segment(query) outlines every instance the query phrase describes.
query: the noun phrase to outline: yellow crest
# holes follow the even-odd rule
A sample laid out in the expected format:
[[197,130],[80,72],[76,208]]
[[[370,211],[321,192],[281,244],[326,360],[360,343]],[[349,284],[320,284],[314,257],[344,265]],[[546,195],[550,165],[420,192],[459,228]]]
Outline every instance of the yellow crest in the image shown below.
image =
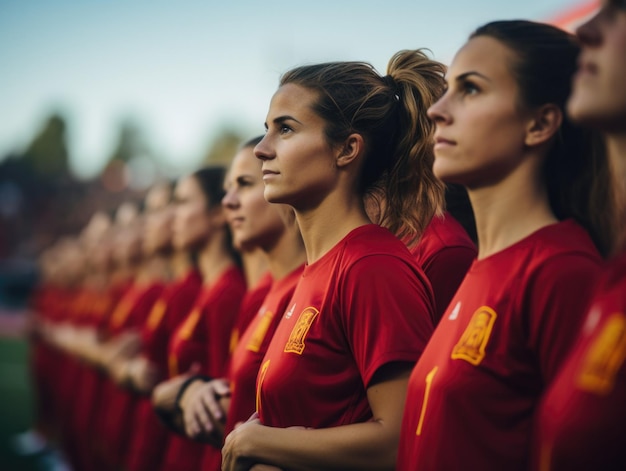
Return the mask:
[[289,352],[299,354],[303,353],[305,346],[304,340],[313,322],[319,313],[317,309],[313,307],[307,307],[300,315],[296,323],[284,348],[284,352]]
[[473,314],[467,327],[461,337],[459,341],[452,350],[451,358],[464,360],[476,366],[482,361],[485,355],[485,349],[490,337],[497,315],[494,310],[486,306],[482,306]]
[[258,352],[273,318],[273,313],[267,310],[259,321],[251,338],[246,348],[253,352]]
[[152,331],[156,329],[159,325],[166,311],[167,305],[164,300],[158,300],[150,312],[147,322],[147,328]]
[[188,315],[180,329],[177,336],[180,339],[187,339],[191,337],[191,335],[199,320],[201,312],[199,308],[196,308]]
[[608,394],[613,388],[616,374],[624,362],[626,355],[626,319],[623,313],[615,313],[610,316],[593,342],[588,349],[578,374],[576,384],[580,389],[597,394]]
[[119,304],[114,311],[112,315],[111,321],[111,325],[115,328],[119,327],[124,323],[131,311],[132,305],[128,300],[122,299]]

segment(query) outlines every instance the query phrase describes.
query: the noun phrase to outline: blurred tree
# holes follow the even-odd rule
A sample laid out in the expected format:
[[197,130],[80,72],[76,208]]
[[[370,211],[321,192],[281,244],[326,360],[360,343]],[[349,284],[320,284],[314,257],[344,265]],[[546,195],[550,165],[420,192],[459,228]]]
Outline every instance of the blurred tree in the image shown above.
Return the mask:
[[211,142],[203,160],[203,164],[220,165],[229,165],[232,158],[243,141],[242,134],[238,131],[231,128],[227,128],[217,133],[217,137]]
[[121,124],[119,130],[118,142],[109,160],[109,161],[118,160],[124,162],[129,162],[134,156],[146,153],[146,148],[140,127],[131,119],[125,119]]
[[21,156],[28,165],[36,174],[53,178],[58,177],[67,176],[69,172],[69,157],[66,140],[66,123],[64,118],[59,114],[55,113],[48,118],[43,128],[36,136]]
[[129,164],[138,159],[149,160],[153,161],[153,157],[149,151],[140,127],[131,119],[128,118],[122,121],[119,129],[118,140],[110,157],[101,175],[101,180],[106,189],[112,192],[120,192],[127,188],[133,178],[132,171]]

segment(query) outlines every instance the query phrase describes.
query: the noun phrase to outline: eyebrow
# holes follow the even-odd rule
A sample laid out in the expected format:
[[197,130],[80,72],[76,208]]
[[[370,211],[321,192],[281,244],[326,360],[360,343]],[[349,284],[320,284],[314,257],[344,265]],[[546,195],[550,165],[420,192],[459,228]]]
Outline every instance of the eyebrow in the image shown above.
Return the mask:
[[[274,124],[281,124],[289,120],[294,121],[299,124],[303,124],[302,123],[293,117],[288,115],[283,115],[285,116],[280,116],[272,120],[273,125]],[[266,130],[268,129],[268,125],[266,121],[264,124]]]
[[475,71],[469,71],[460,75],[455,78],[455,81],[460,81],[464,80],[469,77],[475,75],[487,81],[491,82],[491,79],[480,73]]

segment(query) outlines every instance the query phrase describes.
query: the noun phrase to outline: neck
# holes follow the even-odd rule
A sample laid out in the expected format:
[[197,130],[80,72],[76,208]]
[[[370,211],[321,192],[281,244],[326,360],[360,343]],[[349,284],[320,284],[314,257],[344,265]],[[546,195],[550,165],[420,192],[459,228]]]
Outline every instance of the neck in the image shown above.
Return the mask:
[[225,270],[232,266],[234,262],[231,256],[226,249],[226,234],[224,230],[212,235],[212,236],[200,250],[198,257],[198,266],[204,283],[209,285],[215,282],[222,274]]
[[144,259],[139,268],[137,278],[138,283],[145,284],[149,284],[158,281],[164,281],[170,279],[168,260],[163,254],[154,254]]
[[246,286],[249,288],[256,286],[262,277],[268,270],[268,263],[267,256],[261,249],[255,248],[257,249],[242,251],[241,254],[246,282]]
[[626,250],[626,133],[622,134],[609,134],[606,138],[606,144],[607,152],[611,168],[613,190],[613,201],[615,206],[613,212],[613,225],[614,231],[613,252],[618,253]]
[[547,193],[547,189],[538,174],[537,167],[530,165],[522,166],[496,184],[475,189],[468,189],[468,193],[475,216],[479,250],[477,259],[482,259],[494,254],[518,242],[542,227],[558,222],[551,209]]
[[169,257],[170,270],[171,270],[173,279],[179,279],[186,275],[192,269],[193,265],[190,256],[188,252],[183,250],[176,250],[171,253]]
[[362,198],[354,193],[348,196],[339,193],[330,193],[320,205],[312,209],[300,210],[296,209],[296,216],[306,251],[307,260],[310,265],[318,260],[329,251],[350,232],[356,228],[371,223],[367,216]]
[[300,266],[306,262],[306,253],[302,239],[298,227],[293,223],[292,227],[288,227],[279,238],[275,245],[267,251],[270,272],[274,280],[279,280],[288,275]]

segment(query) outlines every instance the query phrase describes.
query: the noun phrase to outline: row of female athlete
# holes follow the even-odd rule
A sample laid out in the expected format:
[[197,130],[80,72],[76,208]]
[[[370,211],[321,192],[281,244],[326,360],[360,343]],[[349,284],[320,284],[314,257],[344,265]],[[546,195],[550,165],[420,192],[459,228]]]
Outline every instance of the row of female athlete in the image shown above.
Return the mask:
[[[342,62],[303,66],[284,73],[268,108],[264,135],[243,145],[227,171],[208,167],[178,181],[173,190],[163,184],[149,191],[142,216],[122,207],[113,225],[95,217],[77,241],[62,241],[42,258],[48,280],[38,298],[40,335],[35,358],[43,426],[54,424],[76,469],[177,470],[526,470],[625,469],[626,463],[626,152],[626,8],[622,0],[610,0],[572,36],[550,25],[524,21],[492,22],[477,29],[446,69],[419,50],[402,51],[393,56],[383,77],[366,63]],[[478,248],[445,207],[447,184],[466,188],[475,221]]]

